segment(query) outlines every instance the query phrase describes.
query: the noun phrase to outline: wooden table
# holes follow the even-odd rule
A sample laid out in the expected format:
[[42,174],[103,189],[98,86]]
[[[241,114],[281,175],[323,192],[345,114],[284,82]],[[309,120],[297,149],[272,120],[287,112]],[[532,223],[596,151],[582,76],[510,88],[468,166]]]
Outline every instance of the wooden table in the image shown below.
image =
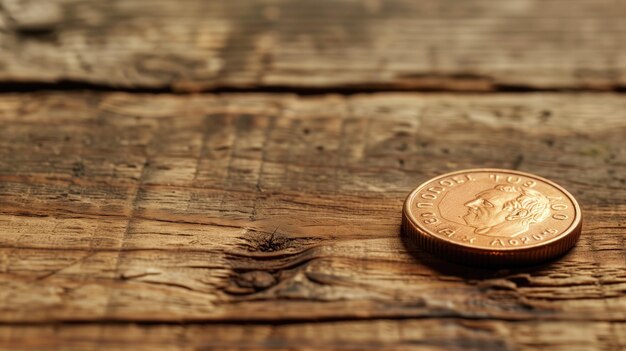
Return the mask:
[[[360,350],[364,349],[477,350],[626,350],[626,5],[610,0],[423,1],[236,1],[224,2],[147,0],[6,2],[0,4],[0,350]],[[553,179],[576,195],[583,210],[583,234],[577,246],[561,259],[533,267],[480,269],[456,265],[424,252],[399,235],[402,200],[411,189],[428,178],[448,171],[477,167],[517,168]]]

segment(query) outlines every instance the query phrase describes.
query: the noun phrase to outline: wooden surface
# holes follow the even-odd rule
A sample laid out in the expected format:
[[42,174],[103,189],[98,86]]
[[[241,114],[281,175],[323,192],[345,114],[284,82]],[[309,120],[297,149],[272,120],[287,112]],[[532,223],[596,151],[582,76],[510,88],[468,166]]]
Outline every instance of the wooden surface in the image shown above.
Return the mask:
[[65,0],[27,1],[5,0],[0,3],[0,80],[15,82],[53,82],[66,81],[116,87],[167,89],[194,91],[215,88],[251,88],[260,87],[338,89],[353,88],[485,90],[510,89],[625,89],[626,82],[626,2],[613,0],[514,0],[510,1],[400,0],[387,1],[371,0],[246,0],[242,1],[162,0]]
[[[393,346],[472,347],[478,349],[541,345],[563,350],[582,345],[598,345],[606,349],[626,348],[626,266],[624,242],[626,151],[624,147],[626,99],[617,94],[424,95],[415,93],[309,97],[263,94],[178,96],[108,93],[42,93],[1,95],[1,189],[0,321],[6,349],[15,343],[24,349],[35,349],[51,339],[32,340],[34,335],[52,335],[55,343],[83,344],[140,342],[148,332],[160,346],[180,351],[194,345],[245,347],[288,348],[303,346],[324,349],[336,342],[376,349],[386,340]],[[554,179],[577,196],[584,212],[583,236],[575,249],[563,259],[532,268],[483,270],[457,266],[426,254],[401,237],[399,230],[402,201],[412,187],[441,172],[472,167],[518,168]],[[246,334],[244,344],[229,343]]]
[[[418,1],[175,1],[0,0],[0,350],[393,350],[625,350],[626,344],[626,51],[625,3],[610,0]],[[532,267],[479,269],[457,265],[424,252],[399,233],[402,202],[413,187],[443,172],[476,167],[512,168],[544,176],[567,188],[579,201],[583,211],[583,233],[577,246],[561,259]]]

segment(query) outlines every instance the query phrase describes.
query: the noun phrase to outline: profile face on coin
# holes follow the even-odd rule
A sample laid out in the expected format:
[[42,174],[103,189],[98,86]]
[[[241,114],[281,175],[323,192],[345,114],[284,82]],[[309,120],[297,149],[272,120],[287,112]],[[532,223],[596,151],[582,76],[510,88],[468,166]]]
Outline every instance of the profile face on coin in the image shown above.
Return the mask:
[[475,198],[464,204],[467,209],[467,213],[462,218],[467,225],[474,228],[476,234],[499,235],[510,237],[515,237],[528,231],[532,224],[544,221],[550,215],[550,200],[543,194],[535,190],[518,186],[501,184],[476,194]]
[[418,242],[442,252],[461,253],[479,260],[499,262],[528,263],[550,258],[566,251],[573,246],[580,232],[581,222],[580,208],[571,194],[561,187],[546,179],[522,172],[494,169],[474,169],[446,174],[432,179],[421,185],[410,194],[405,202],[403,220],[403,230],[417,236]]

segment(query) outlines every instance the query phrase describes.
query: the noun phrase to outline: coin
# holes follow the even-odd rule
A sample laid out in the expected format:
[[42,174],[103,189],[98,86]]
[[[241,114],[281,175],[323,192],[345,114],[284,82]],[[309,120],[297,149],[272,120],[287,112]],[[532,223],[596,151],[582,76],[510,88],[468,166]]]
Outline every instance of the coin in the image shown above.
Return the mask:
[[405,235],[416,240],[418,245],[434,254],[454,261],[481,266],[533,264],[562,255],[574,246],[580,235],[582,223],[580,207],[574,197],[562,187],[551,181],[538,176],[522,172],[502,169],[469,169],[441,175],[421,184],[408,195],[403,208],[402,230]]

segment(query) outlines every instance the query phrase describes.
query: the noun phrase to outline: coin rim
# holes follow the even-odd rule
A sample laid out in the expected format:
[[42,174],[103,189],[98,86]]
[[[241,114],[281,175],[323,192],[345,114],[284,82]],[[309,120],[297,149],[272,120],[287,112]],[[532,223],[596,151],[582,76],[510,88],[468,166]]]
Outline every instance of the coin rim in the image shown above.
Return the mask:
[[[546,246],[561,240],[575,232],[581,228],[581,223],[582,215],[580,207],[574,196],[561,186],[554,182],[545,178],[532,174],[520,171],[494,168],[478,168],[474,169],[469,169],[446,173],[430,179],[424,182],[414,189],[406,198],[403,208],[403,214],[408,219],[410,224],[421,234],[446,243],[475,251],[486,252],[494,252],[519,251],[532,250]],[[547,183],[553,186],[562,192],[570,199],[574,206],[575,210],[575,218],[567,228],[559,236],[529,246],[517,247],[498,247],[488,248],[472,246],[445,238],[432,233],[429,229],[423,227],[410,211],[412,201],[419,192],[430,183],[440,179],[460,174],[472,173],[473,172],[491,172],[510,173],[536,179]]]

